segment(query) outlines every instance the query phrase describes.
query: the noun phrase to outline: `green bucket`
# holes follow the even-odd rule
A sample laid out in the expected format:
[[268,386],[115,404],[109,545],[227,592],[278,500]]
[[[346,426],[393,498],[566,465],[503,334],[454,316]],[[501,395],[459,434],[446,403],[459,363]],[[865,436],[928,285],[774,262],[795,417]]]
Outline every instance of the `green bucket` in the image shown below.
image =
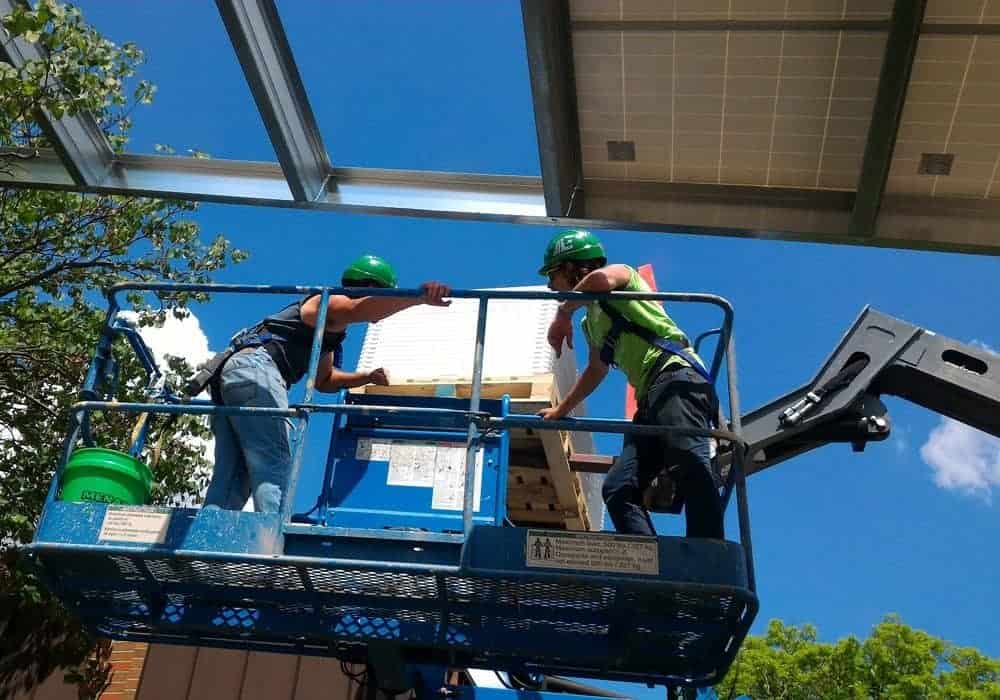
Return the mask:
[[147,465],[125,453],[103,448],[81,448],[72,454],[62,474],[60,500],[77,502],[84,501],[131,505],[145,505],[150,499],[152,474]]

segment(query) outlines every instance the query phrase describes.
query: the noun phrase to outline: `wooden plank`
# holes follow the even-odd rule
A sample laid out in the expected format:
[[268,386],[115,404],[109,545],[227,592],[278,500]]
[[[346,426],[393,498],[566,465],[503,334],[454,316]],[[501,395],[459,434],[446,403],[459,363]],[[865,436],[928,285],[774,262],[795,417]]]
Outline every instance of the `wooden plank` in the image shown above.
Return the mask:
[[[463,398],[469,398],[471,394],[471,377],[438,377],[434,378],[405,379],[389,386],[369,385],[352,389],[353,393],[396,396],[445,396]],[[506,394],[515,400],[530,400],[541,405],[551,405],[551,398],[555,379],[551,373],[542,375],[484,378],[482,382],[481,397],[498,399]]]
[[177,698],[187,698],[199,649],[192,646],[182,646],[151,644],[146,659],[137,695],[137,700],[173,700]]
[[540,469],[531,467],[515,466],[508,467],[508,481],[513,485],[533,485],[537,484],[548,485],[552,485],[552,478],[546,469]]
[[[538,399],[551,396],[553,383],[552,375],[546,375],[540,378],[534,378],[529,381],[506,382],[496,383],[490,382],[484,383],[482,396],[489,398],[499,398],[506,394],[513,399]],[[456,385],[456,395],[460,398],[470,398],[472,386],[471,382]]]
[[[606,474],[615,460],[614,456],[585,453],[571,453],[568,457],[570,470],[577,473],[595,473]],[[509,464],[521,468],[540,471],[547,470],[549,466],[544,454],[540,449],[540,440],[538,448],[520,444],[517,448],[511,447],[509,451]]]
[[240,696],[248,655],[248,651],[200,647],[196,659],[187,700],[237,700]]
[[554,525],[565,525],[571,520],[567,517],[571,515],[559,510],[538,510],[516,509],[508,509],[508,516],[516,525],[533,524]]
[[539,448],[541,445],[539,436],[537,432],[529,428],[513,428],[508,431],[510,449],[515,450],[529,450]]
[[547,475],[546,471],[539,469],[517,465],[508,467],[508,480],[516,484],[550,483],[551,479]]
[[539,433],[549,466],[549,471],[560,503],[565,510],[575,514],[566,520],[566,528],[572,530],[589,530],[589,520],[586,504],[583,500],[578,478],[570,471],[568,457],[567,441],[560,431],[544,430]]
[[301,656],[299,665],[297,680],[295,686],[295,700],[352,700],[357,686],[345,676],[341,671],[339,660],[331,658],[306,656]]
[[583,453],[574,453],[569,456],[570,468],[575,472],[598,473],[606,474],[615,460],[613,456]]
[[[542,522],[551,522],[557,515],[564,520],[567,516],[566,508],[560,504],[556,491],[547,470],[518,467],[510,467],[509,471],[507,503],[508,516],[517,524],[528,522],[539,522],[538,516],[532,517],[532,513],[544,513]],[[577,512],[570,515],[577,516]]]
[[561,510],[556,492],[551,484],[536,484],[523,485],[509,488],[507,497],[508,509],[525,507],[526,504],[530,504],[534,507],[552,505]]
[[535,414],[541,409],[554,406],[556,402],[553,397],[521,399],[512,399],[510,406],[510,410],[511,414],[526,415],[531,415]]
[[251,651],[248,657],[242,687],[241,700],[291,700],[299,668],[299,657],[291,655]]
[[517,447],[510,447],[508,451],[508,463],[511,469],[516,468],[525,468],[539,470],[548,470],[548,464],[545,453],[539,439],[536,444],[528,446],[521,442]]

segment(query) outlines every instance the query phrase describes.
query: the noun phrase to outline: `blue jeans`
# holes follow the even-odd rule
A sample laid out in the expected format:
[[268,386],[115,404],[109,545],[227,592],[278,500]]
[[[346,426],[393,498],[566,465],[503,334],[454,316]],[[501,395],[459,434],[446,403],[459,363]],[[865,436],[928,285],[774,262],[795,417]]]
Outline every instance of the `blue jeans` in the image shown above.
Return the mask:
[[[622,452],[607,474],[602,491],[609,515],[618,533],[640,535],[656,535],[648,510],[643,506],[643,494],[657,475],[666,468],[684,502],[687,536],[723,539],[723,512],[711,466],[709,438],[674,435],[662,438],[625,434]],[[634,421],[639,424],[689,428],[710,429],[717,413],[718,403],[712,386],[692,368],[663,370],[653,379],[645,397],[638,407]]]
[[[257,512],[279,512],[291,465],[290,440],[291,419],[285,417],[215,415],[212,419],[212,428],[215,438],[215,463],[212,478],[205,497],[205,506],[236,510],[242,509],[251,494]],[[226,406],[288,408],[288,398],[285,383],[278,369],[265,349],[259,347],[235,353],[226,363],[219,378],[220,392]]]

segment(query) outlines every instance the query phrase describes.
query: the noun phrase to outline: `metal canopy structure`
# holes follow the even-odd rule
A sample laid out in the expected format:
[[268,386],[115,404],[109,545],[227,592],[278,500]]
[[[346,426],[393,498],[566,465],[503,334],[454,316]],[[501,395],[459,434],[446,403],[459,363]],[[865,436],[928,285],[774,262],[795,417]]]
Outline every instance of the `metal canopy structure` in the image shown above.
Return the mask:
[[[328,157],[274,0],[217,0],[218,9],[275,150],[277,163],[115,154],[89,115],[41,119],[56,150],[13,161],[0,172],[0,185],[184,198],[196,200],[384,214],[736,236],[997,254],[1000,244],[1000,85],[994,77],[1000,61],[1000,8],[982,0],[521,0],[542,177],[336,167]],[[0,57],[16,66],[38,56],[39,48],[19,40],[0,43]],[[0,0],[0,14],[7,14],[16,0]]]

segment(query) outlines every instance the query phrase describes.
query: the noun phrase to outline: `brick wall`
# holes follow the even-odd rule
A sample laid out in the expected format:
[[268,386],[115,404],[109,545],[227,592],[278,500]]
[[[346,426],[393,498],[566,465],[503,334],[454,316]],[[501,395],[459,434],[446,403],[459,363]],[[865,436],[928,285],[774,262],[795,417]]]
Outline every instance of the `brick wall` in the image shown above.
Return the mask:
[[[128,642],[113,642],[111,660],[114,670],[111,684],[102,696],[102,700],[357,700],[359,686],[342,674],[338,659],[169,645],[150,645]],[[63,683],[63,671],[57,671],[31,692],[8,694],[0,687],[0,700],[77,700],[77,686]]]
[[110,662],[113,668],[111,684],[102,696],[102,700],[133,700],[136,696],[148,650],[148,645],[144,643],[115,641],[112,646],[111,658]]
[[[112,646],[111,663],[113,667],[112,683],[102,696],[102,700],[135,700],[148,650],[148,645],[142,643],[122,642],[115,641]],[[58,670],[29,692],[12,692],[6,688],[0,688],[0,698],[7,700],[78,700],[78,690],[76,685],[63,682],[65,670]]]

